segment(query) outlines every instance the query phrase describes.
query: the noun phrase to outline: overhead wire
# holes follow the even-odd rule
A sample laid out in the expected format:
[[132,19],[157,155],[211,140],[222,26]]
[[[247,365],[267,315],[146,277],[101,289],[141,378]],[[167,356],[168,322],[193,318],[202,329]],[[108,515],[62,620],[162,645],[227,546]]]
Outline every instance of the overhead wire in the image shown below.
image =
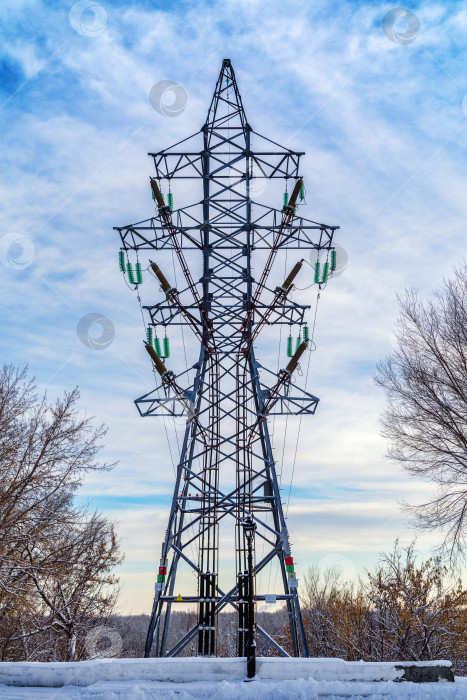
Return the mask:
[[[296,463],[302,420],[303,414],[300,414],[295,449],[291,478],[288,495],[285,517],[288,516],[289,505]],[[320,292],[318,292],[316,302],[315,311],[311,335],[310,338],[310,344],[313,345],[317,314],[320,297]],[[305,379],[305,391],[307,387],[310,366],[312,349],[310,348]]]
[[[170,442],[168,437],[167,426],[163,417],[162,424],[163,422],[168,447],[174,475],[176,475],[176,469],[171,447]],[[145,321],[143,308],[139,291],[139,285],[136,285],[137,293],[137,297],[140,309],[142,320],[144,332],[146,331],[146,321]],[[154,379],[154,383],[157,384],[158,380],[155,369],[153,364],[151,362],[151,367]],[[149,269],[149,265],[148,268],[144,268],[147,270]],[[138,263],[139,261],[137,256]]]
[[[312,328],[309,341],[310,343],[310,348],[305,379],[305,391],[307,386],[312,352],[316,349],[316,345],[314,339],[316,325],[318,306],[320,298],[321,290],[319,290],[316,299],[315,309]],[[294,459],[292,467],[291,479],[289,487],[285,516],[287,519],[288,515],[289,505],[295,469],[301,428],[302,416],[300,414],[295,447]],[[286,427],[284,432],[283,453],[284,455],[287,433],[287,421],[289,414],[286,415]],[[275,589],[279,569],[277,566],[274,584]],[[281,488],[283,471],[282,469],[279,481],[279,488]]]
[[[277,373],[279,372],[280,366],[280,358],[282,339],[282,325],[280,325],[280,336],[277,359]],[[276,423],[276,414],[274,414],[272,419],[271,442],[271,446],[274,450],[274,442]],[[287,262],[288,250],[287,247],[285,252],[284,269],[284,273],[283,275],[285,279],[287,271]],[[269,574],[267,590],[269,593],[270,582],[271,580],[272,566],[269,566]],[[283,448],[281,462],[281,474],[282,472],[284,457],[285,437],[284,439]],[[287,431],[288,413],[286,416],[286,423],[284,435],[285,435]],[[263,552],[264,550],[265,542],[263,542]],[[280,479],[279,481],[279,490],[280,488]],[[276,571],[276,578],[277,576],[277,569]],[[275,461],[274,463],[274,469],[275,467]],[[277,471],[276,474],[277,477]]]
[[[168,431],[166,416],[161,416],[167,445],[174,475],[176,478],[177,471],[173,454],[171,442]],[[145,321],[143,308],[139,291],[139,285],[136,285],[137,297],[140,309],[144,331],[146,331],[146,321]],[[180,443],[175,421],[175,416],[172,416],[173,430],[175,437],[178,451],[180,451]],[[182,325],[182,335],[186,368],[188,368],[184,335]],[[174,260],[174,253],[172,249],[172,260],[174,272],[175,285],[177,286],[177,278]],[[151,366],[155,384],[157,384],[158,379],[154,365]],[[193,558],[195,560],[195,552],[193,548],[193,543],[190,544]],[[136,253],[137,262],[139,262],[138,254]],[[145,270],[149,271],[149,265]],[[127,286],[132,289],[128,283]]]
[[[183,348],[185,363],[185,369],[188,370],[188,364],[184,332],[184,328],[181,324],[181,329]],[[174,276],[175,287],[178,288],[178,284],[177,273],[175,264],[175,260],[173,248],[172,247],[171,253]],[[194,561],[198,559],[198,553],[194,548],[194,542],[190,542],[190,547],[192,555]],[[173,424],[177,442],[177,447],[180,454],[180,446],[178,434],[176,427],[175,420],[175,416],[173,416]],[[189,534],[194,534],[194,524],[188,530]],[[196,573],[192,568],[191,571],[192,575],[196,577]],[[191,382],[191,376],[189,375],[190,384]],[[185,426],[185,430],[188,428]]]

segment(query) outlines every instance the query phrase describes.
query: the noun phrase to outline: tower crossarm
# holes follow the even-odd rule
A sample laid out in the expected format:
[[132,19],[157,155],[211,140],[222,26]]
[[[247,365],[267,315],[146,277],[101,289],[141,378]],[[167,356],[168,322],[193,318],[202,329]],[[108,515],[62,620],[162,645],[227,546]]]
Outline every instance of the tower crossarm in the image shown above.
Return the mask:
[[[331,250],[333,246],[333,236],[338,227],[311,221],[297,215],[276,249],[321,250]],[[114,228],[119,232],[124,250],[176,250],[172,237],[156,216],[137,223]],[[256,204],[257,214],[248,226],[251,236],[251,250],[271,250],[283,214],[277,209]],[[180,237],[177,246],[183,251],[199,251],[203,248],[200,235],[203,225],[202,221],[193,214],[194,206],[177,210],[176,230]],[[244,244],[239,237],[247,230],[243,221],[236,224],[223,222],[221,226],[216,227],[215,222],[211,221],[211,230],[217,237],[212,243],[212,249],[232,249],[243,250]]]
[[[300,157],[303,153],[298,152],[281,150],[273,151],[258,151],[246,150],[243,146],[230,142],[235,150],[235,147],[241,157],[250,157],[253,165],[256,165],[260,174],[255,175],[256,178],[275,179],[291,178],[296,177],[298,170]],[[198,179],[202,173],[202,167],[203,151],[195,152],[180,152],[162,151],[158,153],[149,153],[148,155],[153,158],[157,179]],[[232,153],[213,148],[211,154],[220,157],[228,156],[232,157]],[[221,180],[231,180],[233,176],[219,171],[215,178]],[[239,176],[243,178],[243,173],[238,169]],[[234,170],[233,161],[230,161],[230,166]]]
[[152,345],[145,344],[145,348],[152,360],[157,371],[160,375],[162,380],[162,385],[167,392],[171,389],[174,397],[178,400],[187,413],[187,419],[196,423],[199,429],[199,432],[206,446],[208,445],[208,437],[206,429],[201,425],[198,414],[193,408],[193,404],[192,397],[180,387],[173,372],[167,370],[162,360],[157,354]]
[[[309,414],[313,415],[316,411],[319,401],[317,397],[305,390],[295,385],[290,382],[286,382],[275,394],[275,399],[273,404],[268,406],[267,415],[300,415]],[[260,386],[259,392],[264,405],[273,390],[269,387],[265,386],[263,382],[259,382]],[[261,368],[263,372],[276,377],[278,375],[256,361],[254,364],[256,369],[256,378],[259,380],[257,369]],[[258,415],[262,413],[262,406],[258,411]]]
[[[183,326],[187,325],[186,315],[190,315],[194,324],[197,322],[201,325],[199,321],[194,315],[199,308],[194,305],[184,305],[184,312],[174,305],[162,302],[158,304],[150,306],[143,306],[143,309],[147,310],[154,325],[159,324],[166,326]],[[265,325],[284,325],[288,326],[303,325],[305,311],[311,308],[309,305],[301,305],[290,301],[275,304],[271,311]],[[217,307],[214,301],[212,302],[210,316],[213,324],[220,320],[223,314],[225,318],[225,309],[221,306]],[[269,311],[270,306],[263,304],[258,304],[256,308],[256,312],[260,318]],[[238,308],[232,307],[232,313],[238,314],[242,313],[243,308],[239,303]]]

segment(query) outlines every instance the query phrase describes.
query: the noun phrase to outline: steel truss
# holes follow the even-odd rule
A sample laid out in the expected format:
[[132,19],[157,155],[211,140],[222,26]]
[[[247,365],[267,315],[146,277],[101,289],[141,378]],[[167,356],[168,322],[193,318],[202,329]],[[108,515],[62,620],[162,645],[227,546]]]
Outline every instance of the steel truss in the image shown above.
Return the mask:
[[[255,611],[247,608],[248,573],[254,577],[277,558],[282,580],[275,598],[287,605],[293,655],[309,656],[302,621],[295,574],[285,562],[291,553],[267,422],[268,416],[276,414],[314,414],[319,399],[289,382],[291,375],[306,347],[305,342],[279,376],[258,363],[253,344],[264,325],[301,326],[308,306],[298,305],[286,297],[290,287],[268,288],[268,278],[277,254],[282,250],[332,251],[335,227],[304,219],[295,206],[301,182],[299,171],[301,153],[286,149],[256,133],[248,124],[231,62],[225,59],[219,76],[205,124],[197,134],[159,153],[151,153],[156,172],[150,183],[158,206],[155,217],[127,226],[117,227],[125,252],[136,251],[173,251],[183,274],[183,288],[176,290],[155,263],[151,266],[167,298],[144,308],[153,327],[189,326],[201,344],[193,382],[185,385],[190,369],[176,377],[147,345],[161,380],[154,390],[135,400],[141,416],[172,415],[187,418],[166,534],[162,546],[161,561],[144,656],[154,651],[157,656],[174,656],[197,638],[199,655],[216,655],[217,614],[228,606],[238,611],[238,656],[247,655],[247,626],[252,625],[283,657],[290,654],[251,618]],[[167,645],[178,565],[183,561],[189,565],[198,578],[198,595],[182,597],[185,602],[198,605],[198,623],[171,648]],[[254,203],[249,195],[254,178],[284,179],[294,187],[290,202],[281,210]],[[160,182],[191,178],[203,183],[202,201],[172,212],[161,197]],[[224,521],[234,522],[237,577],[226,591],[221,588],[219,580],[219,525]],[[256,561],[253,572],[248,571],[248,545],[245,526],[254,522],[253,555],[255,542],[265,543],[264,555]],[[202,278],[195,283],[185,258],[185,251],[198,251],[202,258]],[[266,263],[259,281],[252,276],[252,254],[259,249],[265,251]],[[266,150],[252,150],[252,142],[266,145]],[[265,594],[258,590],[253,600],[264,600]],[[197,548],[197,560],[190,551],[193,543]]]

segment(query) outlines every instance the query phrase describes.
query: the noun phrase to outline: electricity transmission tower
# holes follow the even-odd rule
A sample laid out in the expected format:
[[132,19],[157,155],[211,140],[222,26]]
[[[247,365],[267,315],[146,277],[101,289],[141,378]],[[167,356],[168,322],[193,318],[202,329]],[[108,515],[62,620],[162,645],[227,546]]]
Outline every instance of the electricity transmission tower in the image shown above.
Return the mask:
[[[267,421],[273,415],[314,414],[319,399],[291,382],[291,378],[310,342],[304,316],[309,307],[292,302],[290,295],[304,255],[316,250],[315,281],[320,289],[335,268],[334,227],[304,219],[298,212],[305,193],[299,170],[300,154],[255,133],[247,120],[230,59],[224,60],[205,123],[200,132],[165,150],[151,154],[156,171],[150,182],[157,210],[151,219],[117,229],[121,236],[120,267],[137,289],[142,280],[141,253],[149,250],[147,262],[153,291],[161,300],[144,308],[148,322],[146,348],[160,381],[155,389],[135,401],[141,416],[185,416],[186,422],[167,528],[163,542],[145,655],[174,656],[195,640],[199,656],[216,655],[218,612],[229,608],[238,612],[237,655],[254,658],[255,635],[260,633],[282,656],[290,654],[255,621],[255,601],[265,600],[265,593],[254,588],[258,573],[275,563],[280,572],[280,583],[274,599],[287,606],[292,654],[308,656],[293,563]],[[289,341],[287,366],[276,373],[267,369],[256,360],[254,345],[262,329],[273,324],[300,328],[300,340],[294,352]],[[192,369],[177,376],[170,369],[168,341],[162,354],[158,332],[174,326],[187,326],[199,344],[199,355]],[[172,606],[177,599],[197,606],[198,623],[169,648],[168,643]],[[253,202],[250,191],[258,179],[285,181],[292,193],[285,195],[282,210]],[[280,286],[269,286],[273,264],[279,251],[297,251],[295,264]],[[187,188],[203,184],[196,203],[173,211],[173,182],[185,178]],[[176,574],[182,563],[196,573],[197,594],[176,596]],[[166,251],[173,253],[184,281],[178,290],[163,258]],[[235,573],[226,587],[220,582],[219,553],[222,561],[235,558]],[[254,276],[253,261],[265,263],[260,276]],[[166,202],[162,193],[164,186],[170,188]]]

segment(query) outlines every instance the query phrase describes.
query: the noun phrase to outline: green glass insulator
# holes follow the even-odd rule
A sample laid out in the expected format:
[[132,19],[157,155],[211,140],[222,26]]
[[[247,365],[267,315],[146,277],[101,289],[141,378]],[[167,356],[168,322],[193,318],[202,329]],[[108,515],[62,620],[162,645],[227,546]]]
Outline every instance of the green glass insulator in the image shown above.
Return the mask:
[[302,341],[301,340],[301,334],[297,337],[296,341],[295,352],[297,351],[300,346]]
[[305,196],[305,189],[303,181],[302,184],[300,188],[299,195],[300,200],[303,200]]
[[293,349],[293,339],[291,335],[287,338],[287,357],[291,358],[293,354],[292,347]]
[[163,339],[164,354],[165,358],[169,358],[170,356],[170,346],[169,339],[166,335]]
[[128,279],[131,285],[132,284],[136,284],[134,276],[133,267],[131,263],[129,262],[127,262],[126,268],[127,266]]
[[125,272],[125,268],[124,251],[119,251],[119,265],[120,271]]
[[323,284],[327,282],[329,273],[329,262],[326,261],[323,266],[323,273],[321,283],[323,283]]
[[152,198],[155,202],[156,200],[156,196],[154,191],[152,190],[151,189],[152,193]]
[[137,262],[135,267],[136,269],[136,276],[137,284],[142,284],[143,280],[142,276],[141,263]]
[[289,195],[286,191],[283,196],[283,202],[284,206],[288,206],[289,199]]
[[173,195],[170,191],[168,194],[168,205],[171,211],[173,211]]
[[330,268],[333,273],[336,269],[337,258],[336,251],[334,250],[332,250],[330,254]]
[[147,344],[152,346],[153,342],[153,329],[150,325],[148,328],[147,326]]
[[303,329],[303,340],[306,342],[310,341],[309,340],[309,328],[306,324]]
[[159,357],[162,357],[162,353],[161,349],[160,340],[158,337],[155,337],[154,342],[154,347],[156,352]]
[[315,263],[314,281],[315,283],[319,283],[320,281],[320,263],[318,262]]

